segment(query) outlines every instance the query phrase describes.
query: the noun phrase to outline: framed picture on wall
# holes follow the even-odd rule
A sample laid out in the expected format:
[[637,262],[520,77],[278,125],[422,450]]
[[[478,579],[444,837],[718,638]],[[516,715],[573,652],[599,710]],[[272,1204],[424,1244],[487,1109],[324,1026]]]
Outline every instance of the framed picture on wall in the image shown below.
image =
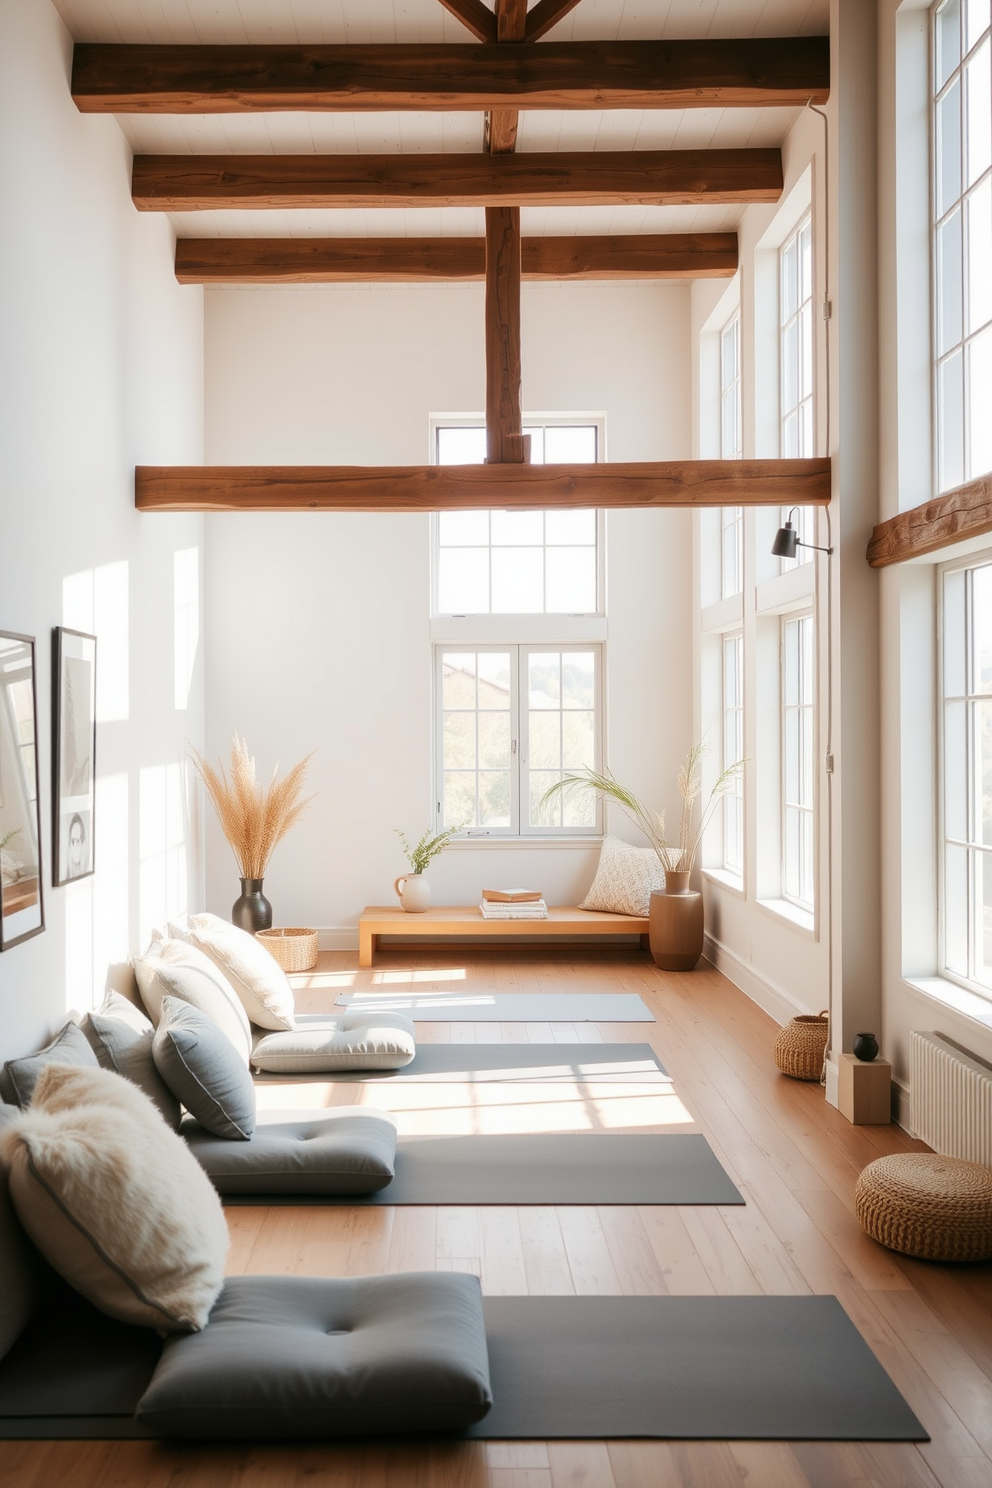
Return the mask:
[[96,637],[59,626],[53,633],[53,881],[56,887],[94,872],[95,764],[96,721],[95,712]]
[[0,632],[0,952],[44,930],[40,841],[40,811],[37,756],[37,722],[35,648],[33,638],[13,633]]

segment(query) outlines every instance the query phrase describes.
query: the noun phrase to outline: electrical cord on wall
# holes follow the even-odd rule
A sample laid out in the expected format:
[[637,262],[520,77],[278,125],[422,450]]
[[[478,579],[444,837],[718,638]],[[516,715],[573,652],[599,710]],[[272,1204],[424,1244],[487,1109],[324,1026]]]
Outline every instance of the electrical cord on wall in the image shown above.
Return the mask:
[[[825,767],[827,782],[827,851],[828,861],[827,884],[828,1001],[828,1034],[820,1080],[821,1085],[826,1085],[827,1056],[831,1050],[834,970],[833,921],[833,780],[834,767],[833,746],[833,667],[832,576],[830,563],[833,547],[831,510],[826,507],[828,569],[827,580],[827,687]],[[824,157],[824,295],[822,305],[823,320],[828,329],[825,341],[825,431],[826,456],[830,456],[831,416],[830,339],[828,326],[832,313],[832,303],[830,297],[830,237],[829,122],[826,112],[807,100],[806,107],[823,121]]]

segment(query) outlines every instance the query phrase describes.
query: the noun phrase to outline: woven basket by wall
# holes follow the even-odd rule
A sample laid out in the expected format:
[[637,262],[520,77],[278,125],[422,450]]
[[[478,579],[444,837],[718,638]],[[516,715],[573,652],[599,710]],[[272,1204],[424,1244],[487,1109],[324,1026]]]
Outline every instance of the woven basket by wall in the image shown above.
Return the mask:
[[318,935],[316,930],[305,928],[291,927],[256,931],[256,936],[285,972],[297,972],[311,969],[316,962],[318,949]]
[[900,1253],[933,1261],[968,1262],[992,1259],[992,1170],[975,1163],[931,1153],[903,1153],[876,1159],[863,1170],[855,1187],[855,1207],[863,1229],[871,1238]]
[[820,1079],[827,1044],[829,1021],[826,1011],[818,1015],[801,1015],[794,1018],[779,1032],[774,1045],[774,1056],[779,1069],[792,1078],[811,1081]]

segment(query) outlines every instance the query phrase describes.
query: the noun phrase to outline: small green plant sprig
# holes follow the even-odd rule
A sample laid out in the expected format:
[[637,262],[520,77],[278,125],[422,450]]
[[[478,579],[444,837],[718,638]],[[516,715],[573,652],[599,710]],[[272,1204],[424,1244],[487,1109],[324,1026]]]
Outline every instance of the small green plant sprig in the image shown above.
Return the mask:
[[440,854],[455,835],[463,829],[465,822],[432,836],[429,828],[412,848],[405,834],[399,829],[394,829],[401,842],[405,854],[413,872],[422,875],[433,858]]

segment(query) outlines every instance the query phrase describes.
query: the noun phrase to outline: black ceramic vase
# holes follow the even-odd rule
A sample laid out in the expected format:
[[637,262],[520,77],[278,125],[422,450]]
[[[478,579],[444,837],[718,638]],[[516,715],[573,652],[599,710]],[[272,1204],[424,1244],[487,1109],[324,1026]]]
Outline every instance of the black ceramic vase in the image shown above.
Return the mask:
[[869,1062],[875,1059],[879,1052],[879,1045],[873,1033],[858,1033],[855,1037],[853,1045],[853,1052],[856,1058],[865,1062]]
[[251,934],[271,928],[273,917],[272,906],[262,892],[263,880],[242,878],[240,882],[242,891],[232,908],[231,917],[233,924]]

